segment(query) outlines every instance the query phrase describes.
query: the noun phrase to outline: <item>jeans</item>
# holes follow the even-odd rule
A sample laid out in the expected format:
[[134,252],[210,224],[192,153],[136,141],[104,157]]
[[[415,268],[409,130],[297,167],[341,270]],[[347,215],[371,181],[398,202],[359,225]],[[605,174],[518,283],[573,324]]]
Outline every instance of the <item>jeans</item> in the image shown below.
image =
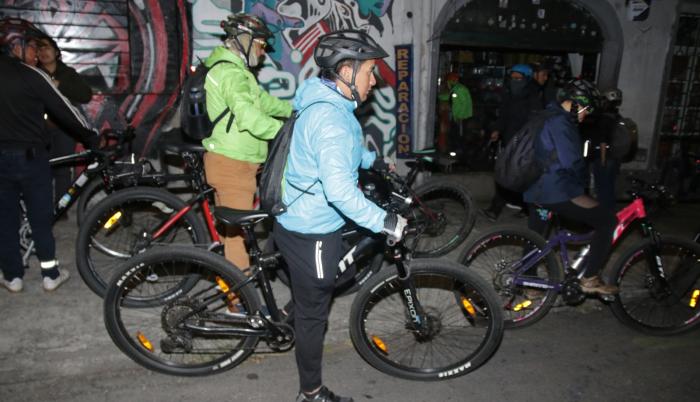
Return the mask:
[[20,211],[20,197],[24,200],[35,246],[36,255],[40,261],[50,261],[55,259],[55,242],[52,231],[53,219],[53,213],[51,175],[47,151],[40,148],[29,150],[0,150],[0,264],[5,280],[24,277],[24,272],[19,245]]

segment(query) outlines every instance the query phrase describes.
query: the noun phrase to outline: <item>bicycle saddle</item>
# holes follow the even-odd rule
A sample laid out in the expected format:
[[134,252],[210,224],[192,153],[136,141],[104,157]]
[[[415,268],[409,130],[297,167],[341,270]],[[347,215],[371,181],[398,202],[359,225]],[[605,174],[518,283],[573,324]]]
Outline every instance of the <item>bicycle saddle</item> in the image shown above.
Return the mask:
[[186,152],[204,153],[206,150],[201,144],[179,143],[169,143],[164,145],[164,150],[168,152],[179,154]]
[[245,226],[254,224],[262,219],[268,218],[269,214],[265,212],[256,210],[241,210],[225,207],[215,207],[214,212],[216,219],[226,225],[234,225]]

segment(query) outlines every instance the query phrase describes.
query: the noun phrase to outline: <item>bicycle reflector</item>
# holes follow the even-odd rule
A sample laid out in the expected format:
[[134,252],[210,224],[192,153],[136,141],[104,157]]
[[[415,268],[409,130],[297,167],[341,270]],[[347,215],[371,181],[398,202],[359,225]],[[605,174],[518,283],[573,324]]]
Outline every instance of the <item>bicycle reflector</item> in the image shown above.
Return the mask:
[[697,305],[698,300],[700,297],[700,289],[695,289],[693,292],[689,302],[689,306],[694,309]]
[[152,344],[146,337],[142,332],[138,331],[137,334],[137,338],[140,344],[149,351],[152,352],[154,351],[154,348]]
[[388,354],[388,349],[385,343],[378,336],[374,335],[371,338],[371,339],[374,345],[385,354]]
[[526,300],[518,304],[512,308],[512,311],[517,312],[532,305],[532,301],[528,300]]
[[476,311],[473,305],[466,297],[461,297],[462,306],[465,310],[471,317],[475,317],[476,313]]
[[122,211],[118,211],[112,215],[105,223],[103,226],[103,228],[108,230],[109,229],[117,223],[122,216]]

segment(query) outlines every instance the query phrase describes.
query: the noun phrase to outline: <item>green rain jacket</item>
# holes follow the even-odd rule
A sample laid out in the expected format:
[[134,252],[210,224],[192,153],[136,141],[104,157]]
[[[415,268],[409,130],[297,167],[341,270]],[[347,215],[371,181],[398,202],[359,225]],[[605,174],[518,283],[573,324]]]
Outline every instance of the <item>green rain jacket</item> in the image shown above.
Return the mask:
[[216,125],[211,136],[202,141],[203,146],[209,151],[237,160],[258,163],[264,162],[267,156],[268,144],[266,140],[273,139],[283,123],[279,118],[291,116],[291,104],[269,94],[259,86],[255,76],[247,69],[244,59],[222,46],[218,46],[204,62],[208,68],[221,59],[231,63],[220,63],[207,74],[205,83],[207,110],[209,117],[212,121],[228,106],[235,116],[228,132],[227,127],[231,115],[224,116]]
[[457,81],[452,87],[449,93],[444,93],[439,96],[440,101],[451,101],[451,116],[453,121],[459,121],[471,118],[473,114],[472,105],[472,99],[469,91],[467,87]]

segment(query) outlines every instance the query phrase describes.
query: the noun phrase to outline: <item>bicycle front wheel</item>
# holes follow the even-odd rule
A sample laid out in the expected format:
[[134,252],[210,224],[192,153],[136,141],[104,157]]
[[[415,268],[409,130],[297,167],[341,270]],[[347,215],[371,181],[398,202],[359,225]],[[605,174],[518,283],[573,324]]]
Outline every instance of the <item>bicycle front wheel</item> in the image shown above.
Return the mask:
[[[651,240],[647,240],[623,254],[615,264],[612,275],[612,282],[619,286],[619,293],[610,307],[614,315],[624,324],[632,328],[651,335],[675,335],[696,328],[700,323],[700,245],[684,239],[664,237],[660,241],[658,255]],[[664,279],[652,274],[658,260],[662,263]]]
[[521,328],[533,324],[543,318],[551,308],[558,294],[554,289],[514,284],[516,279],[532,279],[531,283],[545,284],[553,286],[559,284],[563,278],[563,272],[554,254],[550,253],[536,261],[533,267],[524,272],[518,273],[523,257],[535,250],[543,250],[547,241],[533,231],[514,226],[504,226],[495,229],[477,239],[466,247],[457,261],[463,264],[489,282],[500,297],[505,319],[505,328]]
[[[218,254],[190,247],[163,247],[140,254],[123,264],[108,289],[104,305],[104,320],[109,335],[120,350],[133,360],[148,369],[167,374],[182,376],[200,376],[218,373],[235,367],[252,353],[258,340],[257,336],[242,331],[253,331],[248,318],[260,310],[260,302],[251,285],[244,286],[237,290],[232,290],[247,279],[240,271]],[[231,331],[241,329],[238,333]]]
[[98,204],[86,217],[78,232],[76,248],[76,265],[83,280],[93,292],[102,297],[116,267],[126,259],[156,244],[175,244],[192,245],[207,243],[208,233],[204,224],[192,210],[183,215],[155,238],[156,231],[163,227],[164,223],[188,205],[176,196],[162,189],[145,187],[133,187],[113,193]]
[[[381,271],[370,279],[359,291],[352,305],[350,316],[350,335],[356,350],[371,365],[381,371],[398,377],[415,380],[441,380],[466,374],[484,364],[497,348],[502,338],[503,330],[503,319],[497,296],[483,280],[457,264],[445,260],[419,259],[410,261],[410,279],[415,287],[416,300],[411,300],[409,305],[405,300],[401,281],[395,267]],[[419,328],[414,325],[417,314],[423,325]]]
[[107,197],[108,194],[104,183],[101,177],[95,177],[86,184],[76,202],[76,217],[77,225],[80,227],[88,213],[91,210],[102,200]]
[[465,241],[473,227],[475,219],[475,212],[472,198],[467,188],[456,182],[444,178],[433,180],[416,188],[414,192],[417,198],[407,218],[411,219],[420,230],[419,234],[407,236],[407,245],[415,241],[414,257],[435,257],[444,255],[455,249]]

